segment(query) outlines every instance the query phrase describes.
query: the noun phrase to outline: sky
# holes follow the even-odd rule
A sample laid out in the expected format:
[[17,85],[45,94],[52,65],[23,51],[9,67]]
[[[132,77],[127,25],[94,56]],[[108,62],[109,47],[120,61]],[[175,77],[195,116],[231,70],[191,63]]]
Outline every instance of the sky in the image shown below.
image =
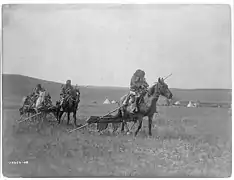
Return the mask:
[[119,86],[128,87],[133,73],[139,68],[145,70],[147,83],[151,84],[157,81],[158,77],[163,77],[173,73],[166,81],[170,87],[191,89],[196,88],[231,88],[231,8],[227,5],[135,5],[104,4],[94,5],[50,5],[4,5],[3,10],[3,73],[12,74],[19,74],[59,82],[64,82],[68,79],[72,79],[72,84],[85,85],[112,86]]

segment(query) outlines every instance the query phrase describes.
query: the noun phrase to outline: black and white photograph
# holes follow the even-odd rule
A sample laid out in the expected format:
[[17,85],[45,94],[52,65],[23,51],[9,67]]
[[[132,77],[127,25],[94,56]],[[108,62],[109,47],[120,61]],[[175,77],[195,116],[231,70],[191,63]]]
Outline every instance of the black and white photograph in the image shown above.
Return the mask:
[[232,176],[232,23],[232,8],[230,4],[191,4],[123,3],[64,3],[50,4],[22,4],[2,4],[2,101],[1,105],[2,119],[2,177],[9,178],[95,178],[101,177],[112,178],[130,177],[135,178],[227,178]]

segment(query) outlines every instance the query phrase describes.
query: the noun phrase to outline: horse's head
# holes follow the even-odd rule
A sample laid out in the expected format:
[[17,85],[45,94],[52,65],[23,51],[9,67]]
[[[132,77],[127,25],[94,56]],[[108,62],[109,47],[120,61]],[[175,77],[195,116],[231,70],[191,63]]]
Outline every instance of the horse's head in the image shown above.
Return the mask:
[[158,82],[152,87],[149,89],[149,93],[152,94],[154,94],[156,92],[165,97],[168,99],[172,99],[173,95],[169,88],[168,89],[168,85],[165,83],[163,78],[158,78]]
[[23,115],[24,111],[24,108],[22,107],[20,108],[19,109],[20,115]]
[[19,110],[21,116],[22,115],[23,115],[25,107],[25,105],[30,105],[30,97],[28,96],[24,96],[22,99],[21,106]]
[[79,89],[73,89],[71,92],[71,94],[72,100],[78,102],[80,98],[80,93]]
[[22,99],[21,105],[23,106],[25,103],[27,99],[27,96],[24,96]]
[[51,96],[49,92],[46,96],[48,99],[51,99]]
[[23,108],[25,105],[30,105],[31,102],[29,101],[31,100],[30,97],[31,96],[24,96],[22,99],[22,104],[21,104]]

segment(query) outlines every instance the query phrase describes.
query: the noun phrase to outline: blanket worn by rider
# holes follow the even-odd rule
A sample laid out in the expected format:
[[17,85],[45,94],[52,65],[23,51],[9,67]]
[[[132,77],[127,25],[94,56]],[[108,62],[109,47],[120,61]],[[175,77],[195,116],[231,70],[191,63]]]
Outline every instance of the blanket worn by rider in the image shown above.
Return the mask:
[[72,95],[71,93],[73,89],[73,87],[71,85],[67,84],[65,85],[63,85],[61,90],[60,97],[61,98],[60,105],[62,105],[65,99],[66,99]]
[[45,89],[41,87],[41,88],[36,87],[33,91],[31,95],[30,96],[32,100],[33,105],[32,103],[31,106],[32,107],[37,109],[42,105],[45,95]]
[[130,86],[130,91],[126,99],[125,100],[124,105],[126,105],[128,104],[130,99],[133,95],[134,98],[133,103],[133,108],[132,110],[133,112],[138,110],[138,103],[139,99],[143,92],[147,91],[146,90],[149,86],[144,77],[144,72],[139,70],[135,72],[131,79]]

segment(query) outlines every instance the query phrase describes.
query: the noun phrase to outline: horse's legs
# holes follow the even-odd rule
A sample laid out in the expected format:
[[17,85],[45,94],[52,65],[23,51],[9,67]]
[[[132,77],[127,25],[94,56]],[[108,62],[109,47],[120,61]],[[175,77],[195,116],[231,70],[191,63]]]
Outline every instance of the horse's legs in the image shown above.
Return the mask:
[[152,120],[153,116],[148,116],[148,124],[149,132],[149,136],[152,136]]
[[130,132],[127,122],[128,121],[124,121],[125,127],[126,125],[127,133],[128,135]]
[[67,121],[67,125],[69,125],[70,117],[70,112],[67,112],[68,120]]
[[73,113],[73,117],[75,126],[77,126],[76,119],[76,109]]
[[[116,123],[112,123],[113,132],[114,134],[117,130],[119,126],[118,122],[116,125]],[[121,124],[122,124],[122,123],[121,122]]]
[[139,120],[139,124],[138,127],[135,133],[135,137],[137,135],[142,126],[142,123],[143,119],[141,118],[139,118],[138,122]]
[[121,124],[121,130],[122,134],[124,131],[124,127],[125,123],[123,121]]
[[62,111],[63,112],[58,111],[58,118],[57,116],[58,120],[59,125],[61,122],[61,118],[64,112]]
[[122,134],[124,131],[125,119],[124,121],[125,109],[121,108],[123,109],[119,110],[119,113],[122,118],[121,129]]

